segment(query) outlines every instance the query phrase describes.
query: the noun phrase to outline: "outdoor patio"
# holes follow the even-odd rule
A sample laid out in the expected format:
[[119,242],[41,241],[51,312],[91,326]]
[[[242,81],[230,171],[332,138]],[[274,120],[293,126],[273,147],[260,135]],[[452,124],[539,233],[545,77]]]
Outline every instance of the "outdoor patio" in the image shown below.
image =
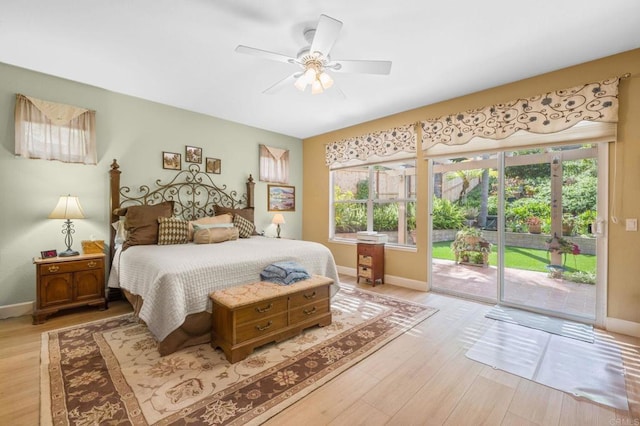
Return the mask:
[[[596,294],[596,285],[576,283],[560,279],[551,278],[545,273],[505,268],[505,301],[564,313],[589,318],[595,318]],[[491,302],[497,302],[497,270],[496,266],[482,267],[461,265],[449,260],[433,259],[432,278],[432,289],[457,293]]]

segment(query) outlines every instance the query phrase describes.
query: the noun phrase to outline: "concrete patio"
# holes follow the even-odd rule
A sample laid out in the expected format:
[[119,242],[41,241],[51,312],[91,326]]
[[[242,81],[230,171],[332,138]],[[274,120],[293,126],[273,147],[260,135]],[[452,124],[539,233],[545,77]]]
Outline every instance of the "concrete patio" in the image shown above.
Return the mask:
[[[545,273],[505,268],[505,287],[504,298],[505,302],[521,304],[537,308],[550,310],[591,319],[595,319],[596,297],[596,285],[576,283],[562,279],[551,278]],[[497,303],[497,270],[496,266],[482,267],[457,264],[450,260],[433,259],[432,276],[432,290],[448,292],[479,299],[489,302]]]

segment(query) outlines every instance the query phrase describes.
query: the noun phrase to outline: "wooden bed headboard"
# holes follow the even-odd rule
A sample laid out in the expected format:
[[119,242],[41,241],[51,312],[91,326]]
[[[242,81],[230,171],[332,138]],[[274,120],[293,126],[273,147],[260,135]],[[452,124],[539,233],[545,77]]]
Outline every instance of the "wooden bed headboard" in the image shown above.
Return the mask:
[[110,254],[113,259],[114,251],[115,231],[111,224],[119,220],[119,216],[113,213],[116,208],[137,205],[157,204],[166,201],[174,201],[174,215],[187,220],[193,220],[201,217],[214,215],[214,206],[233,208],[254,208],[254,190],[255,184],[251,174],[246,183],[246,193],[239,200],[237,191],[226,191],[227,185],[220,186],[216,185],[207,173],[201,172],[199,164],[190,164],[187,169],[178,171],[170,181],[165,184],[159,178],[155,182],[155,189],[151,189],[148,185],[141,185],[134,194],[129,186],[120,187],[120,180],[121,170],[115,158],[110,167],[110,234]]

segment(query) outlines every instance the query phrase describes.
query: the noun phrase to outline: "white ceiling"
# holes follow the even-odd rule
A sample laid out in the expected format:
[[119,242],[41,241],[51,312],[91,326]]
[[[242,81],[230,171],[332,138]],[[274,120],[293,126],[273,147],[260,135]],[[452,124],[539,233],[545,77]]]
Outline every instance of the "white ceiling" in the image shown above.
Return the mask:
[[[616,53],[640,47],[640,0],[540,0],[536,1],[492,0],[427,1],[423,0],[224,0],[0,0],[0,62],[7,63],[149,100],[296,137],[304,138]],[[299,69],[294,65],[261,59],[233,52],[241,44],[293,56],[305,45],[303,30],[314,26],[322,13],[345,23],[331,54],[332,59],[393,60],[390,76],[333,73],[336,84],[347,96],[341,99],[333,89],[316,96],[288,87],[275,94],[265,95],[262,91]]]

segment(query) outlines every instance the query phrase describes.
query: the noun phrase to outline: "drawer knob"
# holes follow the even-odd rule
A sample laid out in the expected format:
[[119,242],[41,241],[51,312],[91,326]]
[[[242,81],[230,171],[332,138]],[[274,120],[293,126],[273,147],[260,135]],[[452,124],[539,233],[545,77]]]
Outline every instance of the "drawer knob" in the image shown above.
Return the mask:
[[306,315],[310,315],[314,314],[317,310],[317,308],[315,306],[311,309],[307,309],[303,310],[303,313]]
[[255,310],[259,313],[263,313],[267,312],[272,309],[273,305],[274,304],[270,303],[265,307],[261,308],[262,307],[256,307]]
[[273,322],[270,319],[266,325],[262,326],[256,325],[255,328],[260,331],[263,331],[267,329],[271,326]]
[[317,291],[313,291],[313,293],[309,294],[304,294],[305,299],[311,299],[315,298],[317,293],[315,292]]
[[97,262],[93,261],[89,261],[87,265],[88,267],[92,268],[96,266],[97,266]]
[[55,265],[52,265],[48,267],[48,271],[51,272],[57,272],[59,269],[59,267]]

